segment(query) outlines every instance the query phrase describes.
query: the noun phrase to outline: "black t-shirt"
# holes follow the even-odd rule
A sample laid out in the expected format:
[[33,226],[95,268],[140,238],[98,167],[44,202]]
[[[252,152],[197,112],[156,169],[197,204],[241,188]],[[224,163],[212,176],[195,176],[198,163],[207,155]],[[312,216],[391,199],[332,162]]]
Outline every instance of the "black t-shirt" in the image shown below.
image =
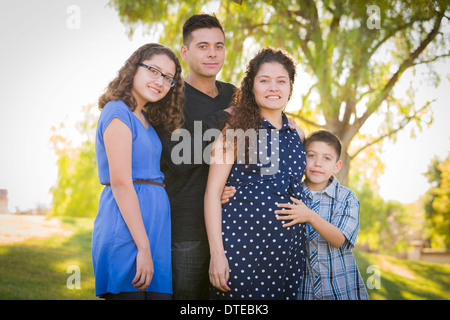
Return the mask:
[[[206,187],[209,168],[203,158],[203,151],[210,141],[202,141],[203,133],[209,129],[222,129],[230,113],[223,110],[229,107],[236,87],[228,83],[216,81],[216,85],[219,93],[214,99],[186,83],[185,88],[185,102],[184,109],[185,123],[183,127],[185,133],[190,132],[191,141],[184,136],[175,141],[171,140],[172,135],[167,133],[161,126],[155,128],[161,140],[163,146],[161,164],[161,169],[165,177],[164,181],[171,205],[172,237],[172,242],[186,241],[207,240],[206,230],[204,220],[204,195]],[[191,146],[189,160],[179,164],[180,159],[175,159],[179,154],[184,155],[186,150],[180,151],[180,143]],[[171,155],[174,150],[174,157]]]

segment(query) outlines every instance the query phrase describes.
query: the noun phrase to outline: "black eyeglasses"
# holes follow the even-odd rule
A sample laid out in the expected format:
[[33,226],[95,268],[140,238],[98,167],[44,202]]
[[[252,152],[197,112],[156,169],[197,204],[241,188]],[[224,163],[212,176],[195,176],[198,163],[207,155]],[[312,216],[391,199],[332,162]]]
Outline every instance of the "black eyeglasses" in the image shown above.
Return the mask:
[[163,79],[163,82],[171,87],[173,87],[177,82],[175,79],[167,75],[166,75],[157,69],[155,68],[142,63],[139,63],[139,66],[141,66],[149,70],[150,72],[150,76],[155,79],[157,79],[161,77],[162,75]]

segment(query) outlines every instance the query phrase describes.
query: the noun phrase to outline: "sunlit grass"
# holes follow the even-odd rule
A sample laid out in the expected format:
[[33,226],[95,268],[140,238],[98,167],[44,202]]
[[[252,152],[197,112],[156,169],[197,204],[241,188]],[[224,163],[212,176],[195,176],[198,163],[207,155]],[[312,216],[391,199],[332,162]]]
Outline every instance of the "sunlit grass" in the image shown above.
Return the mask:
[[[40,299],[72,300],[79,299],[95,299],[94,280],[91,257],[91,238],[93,219],[83,218],[60,218],[64,226],[74,232],[69,236],[55,236],[40,240],[31,239],[23,242],[4,245],[0,245],[0,300],[17,299],[29,300]],[[416,300],[450,300],[450,265],[415,262],[372,253],[354,252],[362,276],[365,282],[372,274],[367,267],[374,265],[380,267],[380,289],[368,289],[370,300],[403,300],[407,299]],[[71,264],[79,267],[81,272],[81,289],[69,289],[66,282],[72,274],[66,271]]]
[[375,265],[379,267],[381,272],[380,277],[381,284],[380,289],[376,289],[368,290],[370,298],[376,300],[419,300],[423,299],[430,300],[450,300],[450,265],[429,263],[425,262],[414,262],[407,260],[382,255],[360,252],[356,252],[355,255],[359,268],[365,282],[373,274],[366,272],[368,266]]
[[[90,246],[92,226],[92,219],[72,219],[62,218],[63,225],[75,231],[70,237],[53,236],[42,240],[30,239],[24,242],[4,245],[0,245],[0,299],[96,299],[94,291],[94,279],[90,251]],[[69,265],[79,265],[81,273],[81,289],[68,289],[67,281],[71,274],[66,272]]]

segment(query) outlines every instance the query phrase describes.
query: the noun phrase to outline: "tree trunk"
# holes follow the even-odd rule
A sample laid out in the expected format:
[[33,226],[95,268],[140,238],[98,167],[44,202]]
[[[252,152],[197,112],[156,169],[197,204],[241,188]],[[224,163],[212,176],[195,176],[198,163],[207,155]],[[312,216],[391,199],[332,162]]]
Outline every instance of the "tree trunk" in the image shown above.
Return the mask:
[[348,187],[349,177],[350,162],[351,160],[347,152],[347,150],[342,150],[341,154],[341,158],[342,164],[340,171],[335,175],[336,177],[342,185]]

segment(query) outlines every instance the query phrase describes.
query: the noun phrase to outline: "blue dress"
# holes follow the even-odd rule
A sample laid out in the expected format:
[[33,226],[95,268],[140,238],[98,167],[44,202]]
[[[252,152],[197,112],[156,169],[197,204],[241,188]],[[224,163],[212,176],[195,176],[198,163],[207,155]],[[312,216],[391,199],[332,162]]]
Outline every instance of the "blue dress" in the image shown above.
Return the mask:
[[[225,254],[228,259],[230,270],[228,285],[232,291],[226,294],[212,287],[211,299],[243,299],[248,300],[257,299],[261,300],[268,299],[278,300],[297,299],[305,267],[306,241],[304,224],[297,224],[288,228],[283,228],[282,224],[287,222],[276,220],[277,203],[291,203],[289,196],[305,201],[301,180],[306,166],[306,154],[300,138],[295,129],[290,129],[287,118],[283,113],[283,126],[279,131],[263,117],[263,128],[266,132],[260,130],[258,134],[258,150],[259,158],[250,165],[236,161],[231,170],[227,184],[236,187],[236,193],[222,208],[222,232]],[[269,167],[270,172],[263,172]]]
[[[95,290],[97,297],[107,293],[134,292],[138,291],[132,284],[136,271],[136,262],[137,248],[128,229],[116,202],[110,186],[105,186],[100,197],[98,212],[94,224],[92,240],[92,255],[95,278]],[[149,180],[162,183],[164,178],[160,170],[161,143],[154,129],[150,124],[148,130],[122,100],[108,102],[103,108],[97,124],[96,141],[96,154],[99,178],[101,184],[110,184],[110,179],[108,161],[106,154],[103,136],[104,131],[113,118],[118,118],[129,127],[132,133],[132,180]],[[150,285],[146,291],[172,294],[171,255],[171,232],[169,200],[165,190],[162,186],[144,184],[134,184],[138,198],[143,221],[149,240],[154,267],[154,274]]]

